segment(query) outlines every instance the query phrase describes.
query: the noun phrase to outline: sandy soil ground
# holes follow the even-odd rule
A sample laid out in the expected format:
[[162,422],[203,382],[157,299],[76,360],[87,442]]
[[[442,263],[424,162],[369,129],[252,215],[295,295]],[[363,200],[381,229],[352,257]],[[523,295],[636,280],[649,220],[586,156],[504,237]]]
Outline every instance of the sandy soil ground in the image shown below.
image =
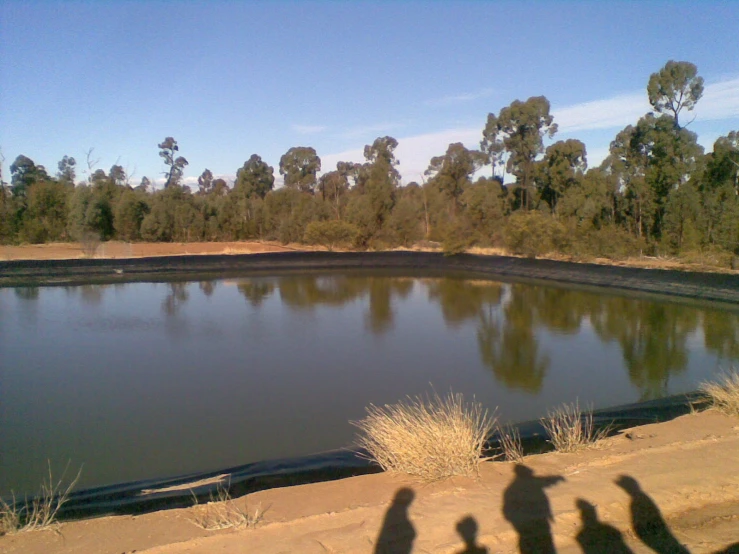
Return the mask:
[[58,529],[0,537],[0,553],[196,554],[218,552],[241,553],[323,553],[358,552],[437,553],[580,552],[694,552],[739,552],[739,421],[711,411],[681,417],[670,422],[634,428],[599,443],[597,447],[571,454],[556,453],[527,457],[521,466],[504,462],[482,463],[479,479],[457,479],[426,485],[398,476],[378,474],[309,485],[262,491],[234,501],[267,510],[263,520],[253,528],[207,532],[193,525],[194,508],[164,511],[136,517],[123,516],[64,523]]
[[[121,258],[208,254],[242,254],[266,252],[293,251],[297,248],[269,242],[209,242],[187,243],[126,243],[117,241],[103,242],[98,246],[94,258]],[[14,246],[0,246],[0,260],[23,260],[36,259],[43,260],[66,259],[75,259],[85,257],[82,247],[79,243],[51,243],[47,244]]]
[[[116,241],[108,241],[100,244],[95,252],[94,258],[131,258],[184,255],[231,254],[242,254],[268,252],[325,250],[323,248],[297,244],[283,245],[277,242],[248,241],[224,242],[160,243],[127,243]],[[48,243],[50,244],[11,246],[0,246],[0,261],[13,260],[35,260],[74,259],[86,257],[82,247],[79,243]],[[739,274],[739,270],[703,264],[691,263],[675,258],[637,257],[618,261],[604,259],[587,260],[596,264],[653,269],[664,269]],[[500,248],[482,248],[474,247],[469,252],[473,254],[511,256],[510,252]],[[560,261],[576,261],[564,256],[549,256],[545,258]],[[432,251],[436,249],[427,247],[413,247],[414,251]]]

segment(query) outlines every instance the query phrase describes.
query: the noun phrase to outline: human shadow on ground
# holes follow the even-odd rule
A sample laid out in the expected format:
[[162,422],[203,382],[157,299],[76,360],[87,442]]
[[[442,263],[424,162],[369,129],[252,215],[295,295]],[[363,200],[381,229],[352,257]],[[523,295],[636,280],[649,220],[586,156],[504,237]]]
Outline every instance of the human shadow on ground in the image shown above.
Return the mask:
[[536,477],[533,470],[522,464],[517,464],[514,469],[515,478],[504,491],[502,512],[505,519],[510,522],[518,534],[519,539],[518,543],[521,554],[554,554],[555,550],[550,527],[550,523],[553,519],[550,505],[544,489],[565,480],[561,475]]
[[576,540],[582,549],[584,554],[598,554],[606,552],[614,554],[633,554],[631,549],[627,546],[621,533],[614,527],[598,520],[598,516],[594,505],[578,497],[576,505],[580,513],[582,524],[582,528],[576,536]]
[[470,516],[466,516],[456,524],[456,528],[457,532],[462,538],[465,544],[465,548],[456,554],[488,554],[488,549],[477,544],[478,525],[476,519]]
[[408,516],[408,508],[416,496],[411,488],[401,488],[396,493],[391,505],[386,512],[375,546],[375,554],[410,554],[416,536],[416,532]]
[[689,552],[672,534],[655,502],[642,489],[638,482],[632,476],[622,475],[614,482],[631,497],[630,505],[631,523],[636,536],[646,545],[659,554],[689,554]]

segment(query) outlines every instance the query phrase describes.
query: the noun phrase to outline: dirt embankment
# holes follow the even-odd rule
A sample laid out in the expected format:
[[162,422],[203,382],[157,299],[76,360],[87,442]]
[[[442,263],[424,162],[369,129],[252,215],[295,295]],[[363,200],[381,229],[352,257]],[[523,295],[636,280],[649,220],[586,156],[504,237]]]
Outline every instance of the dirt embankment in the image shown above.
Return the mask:
[[457,479],[426,485],[388,474],[367,475],[348,479],[258,492],[236,501],[242,506],[267,508],[264,519],[253,529],[206,532],[192,524],[193,509],[172,510],[133,517],[119,516],[63,524],[57,532],[39,532],[0,537],[0,552],[32,554],[50,553],[115,554],[135,552],[153,554],[257,553],[424,552],[447,554],[461,552],[546,552],[551,544],[559,553],[593,552],[739,552],[739,421],[712,411],[682,417],[670,422],[637,427],[601,442],[595,448],[572,454],[553,453],[527,457],[522,468],[510,463],[490,462],[482,464],[479,479]]
[[[162,243],[128,243],[117,241],[102,242],[94,248],[94,258],[105,258],[112,259],[188,255],[237,254],[246,254],[264,252],[271,252],[294,251],[295,248],[271,242],[244,241],[224,242]],[[79,243],[48,243],[48,244],[14,246],[0,246],[0,261],[23,260],[54,260],[86,258],[85,247]]]

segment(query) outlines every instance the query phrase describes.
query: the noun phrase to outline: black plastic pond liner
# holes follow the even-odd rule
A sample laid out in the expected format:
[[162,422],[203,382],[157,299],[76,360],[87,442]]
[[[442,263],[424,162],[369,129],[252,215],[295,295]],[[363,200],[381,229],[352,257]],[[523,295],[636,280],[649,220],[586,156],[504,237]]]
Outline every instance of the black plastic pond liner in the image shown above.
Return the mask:
[[290,271],[335,271],[380,269],[471,272],[487,278],[538,281],[556,284],[637,292],[721,303],[728,307],[739,307],[739,275],[648,269],[499,256],[486,256],[466,254],[447,257],[438,252],[290,252],[235,255],[197,255],[119,259],[24,260],[0,261],[0,287],[31,287],[35,286],[116,283],[143,281],[155,282],[193,279],[208,274],[212,277],[266,275]]
[[[188,507],[193,505],[195,496],[199,502],[207,502],[219,486],[227,489],[232,497],[266,489],[334,480],[364,474],[380,472],[379,468],[362,455],[346,450],[338,450],[303,457],[259,462],[226,469],[165,479],[140,481],[88,489],[73,493],[59,513],[59,518],[64,520],[96,517],[106,515],[141,514],[164,509]],[[697,392],[601,410],[594,411],[594,422],[597,428],[612,426],[613,431],[645,424],[666,421],[690,412],[690,404],[701,400]],[[525,453],[529,454],[551,450],[545,432],[539,420],[513,425],[520,431]],[[497,439],[494,435],[488,443],[493,448],[497,448]],[[204,480],[212,480],[208,484],[190,485]],[[222,480],[214,479],[226,475]]]

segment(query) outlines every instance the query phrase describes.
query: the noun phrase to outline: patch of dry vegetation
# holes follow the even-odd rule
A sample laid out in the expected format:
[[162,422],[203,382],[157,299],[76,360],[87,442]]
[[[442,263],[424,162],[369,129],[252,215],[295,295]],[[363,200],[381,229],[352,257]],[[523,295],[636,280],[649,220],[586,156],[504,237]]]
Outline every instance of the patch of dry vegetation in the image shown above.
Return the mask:
[[523,447],[519,430],[517,428],[510,425],[496,427],[499,440],[501,454],[506,461],[519,462],[523,461],[524,454]]
[[739,371],[734,369],[721,376],[717,382],[706,382],[701,385],[700,389],[708,398],[712,407],[728,415],[735,416],[739,416]]
[[231,498],[227,488],[219,486],[215,495],[211,493],[209,502],[205,504],[198,504],[197,498],[193,495],[195,502],[190,520],[197,526],[207,531],[235,528],[254,528],[263,519],[265,511],[258,506],[252,513],[245,504],[244,508],[238,506],[236,501]]
[[386,471],[408,474],[426,481],[434,481],[457,475],[469,476],[477,474],[486,440],[496,421],[478,402],[465,403],[463,395],[450,393],[443,398],[436,394],[432,397],[410,397],[396,404],[379,407],[372,405],[367,409],[368,415],[358,422],[352,422],[361,432],[357,445],[369,452],[369,458],[377,463]]
[[542,424],[550,437],[549,441],[558,452],[572,452],[591,445],[605,437],[611,429],[608,427],[595,431],[592,410],[588,410],[583,414],[578,402],[571,404],[566,404],[548,413],[546,418],[541,419]]
[[0,498],[0,535],[51,528],[57,524],[57,515],[62,506],[68,499],[69,495],[79,480],[81,473],[81,468],[75,477],[68,485],[64,486],[64,478],[66,474],[66,468],[59,481],[54,481],[49,463],[48,479],[43,481],[38,495],[32,499],[18,502],[14,495],[9,502]]

